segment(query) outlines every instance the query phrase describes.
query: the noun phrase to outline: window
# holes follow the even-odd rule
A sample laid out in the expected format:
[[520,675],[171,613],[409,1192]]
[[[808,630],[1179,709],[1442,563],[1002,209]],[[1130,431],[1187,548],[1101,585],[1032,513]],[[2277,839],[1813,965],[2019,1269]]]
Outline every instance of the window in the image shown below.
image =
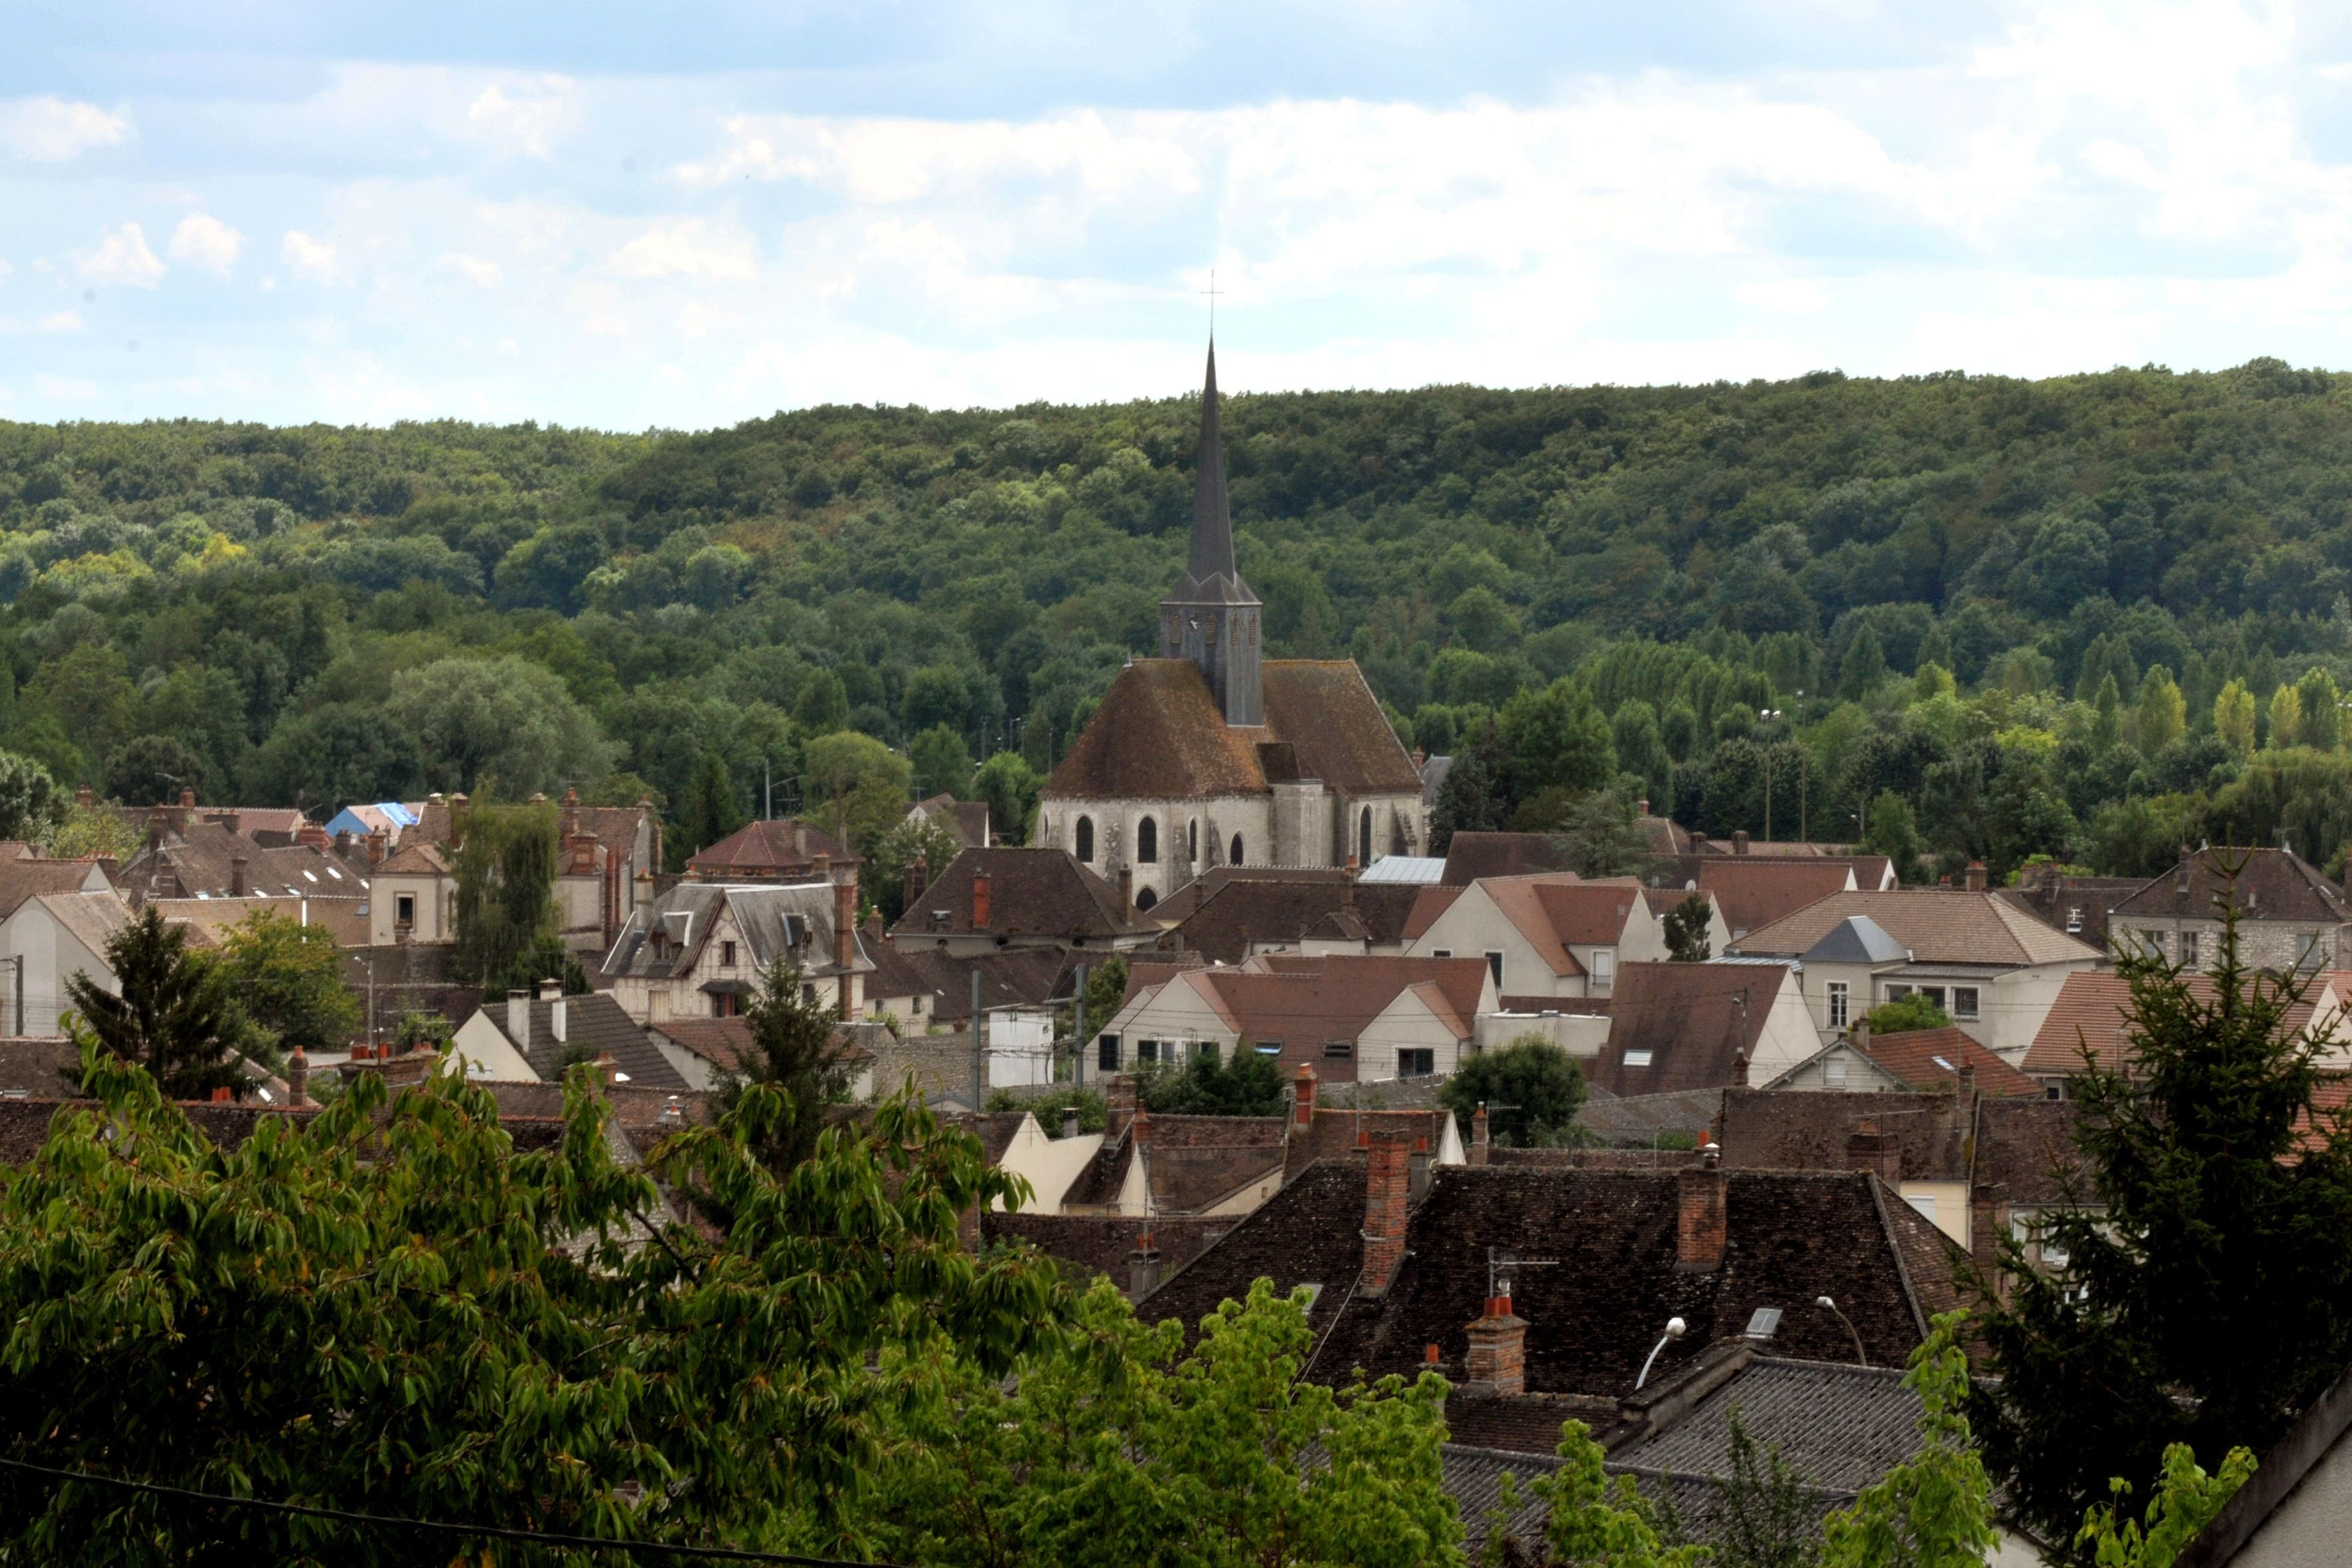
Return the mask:
[[1905,984],[1890,984],[1886,988],[1885,994],[1886,1001],[1897,1001],[1910,994],[1912,987]]
[[402,893],[395,896],[395,922],[401,927],[414,927],[416,916],[416,900],[415,894]]
[[1625,1068],[1647,1068],[1653,1064],[1654,1053],[1651,1048],[1630,1048],[1624,1052],[1622,1061]]
[[1974,1020],[1980,1016],[1979,989],[1976,987],[1953,987],[1951,994],[1952,1001],[1951,1015],[1955,1019]]
[[1831,982],[1826,986],[1829,1026],[1833,1028],[1843,1028],[1850,1022],[1850,986],[1846,982]]
[[1137,1059],[1139,1063],[1157,1063],[1160,1059],[1160,1042],[1155,1039],[1142,1039],[1138,1042],[1137,1050]]
[[1158,830],[1156,819],[1147,816],[1139,822],[1137,832],[1137,861],[1141,864],[1156,864],[1158,860]]
[[737,963],[737,943],[732,941],[724,941],[721,944],[720,963],[723,968],[734,968]]
[[1117,1034],[1106,1033],[1099,1036],[1097,1043],[1097,1060],[1098,1069],[1105,1072],[1116,1072],[1120,1065],[1120,1040]]
[[1148,911],[1158,902],[1158,896],[1154,890],[1148,886],[1136,892],[1135,906],[1138,911]]
[[1440,959],[1446,959],[1454,956],[1453,951],[1448,948],[1432,949],[1432,956]]
[[1592,984],[1599,989],[1608,989],[1613,986],[1614,951],[1601,950],[1594,952],[1591,972]]
[[1831,1056],[1823,1064],[1823,1081],[1826,1089],[1842,1090],[1847,1087],[1849,1061],[1843,1054]]
[[1924,986],[1919,988],[1919,993],[1939,1010],[1947,1010],[1945,988],[1940,986]]
[[2185,966],[2194,967],[2199,962],[2200,932],[2184,931],[2179,936],[2179,962]]
[[1364,806],[1360,813],[1358,860],[1360,867],[1368,867],[1372,861],[1372,815],[1370,806]]
[[2165,950],[2165,932],[2159,929],[2148,929],[2141,932],[2141,939],[2147,953],[2152,956],[2161,957]]
[[1235,866],[1241,866],[1244,863],[1244,840],[1241,835],[1237,834],[1233,837],[1230,847],[1229,864]]
[[1397,1074],[1399,1078],[1410,1078],[1433,1075],[1434,1070],[1434,1053],[1433,1048],[1401,1048],[1398,1052],[1398,1064]]
[[1924,1218],[1933,1224],[1937,1219],[1937,1197],[1932,1193],[1904,1194],[1905,1200]]
[[1327,1040],[1323,1046],[1323,1056],[1328,1058],[1340,1059],[1353,1058],[1354,1043],[1349,1040]]
[[1188,862],[1197,862],[1199,851],[1198,847],[1199,823],[1197,817],[1189,823],[1187,827],[1185,857]]
[[1504,954],[1501,951],[1488,950],[1484,954],[1497,989],[1502,987],[1504,971]]
[[1094,859],[1094,826],[1090,817],[1081,816],[1076,822],[1075,832],[1075,850],[1077,859],[1083,863],[1091,864]]

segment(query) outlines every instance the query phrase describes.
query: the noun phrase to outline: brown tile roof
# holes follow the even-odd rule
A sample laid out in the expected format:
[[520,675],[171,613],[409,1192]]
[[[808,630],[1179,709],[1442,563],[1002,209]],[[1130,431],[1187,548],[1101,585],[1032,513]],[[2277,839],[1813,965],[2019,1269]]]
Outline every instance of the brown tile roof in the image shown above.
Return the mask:
[[[1124,911],[1118,892],[1064,849],[999,847],[963,850],[892,929],[893,939],[911,948],[927,936],[973,933],[1016,937],[1105,940],[1154,929],[1147,922]],[[983,873],[990,879],[991,906],[988,924],[977,927],[973,921],[973,881]]]
[[1468,890],[1466,887],[1440,886],[1419,887],[1414,903],[1406,921],[1403,933],[1407,941],[1418,940]]
[[2074,1135],[2080,1107],[2076,1101],[2015,1099],[1979,1101],[1971,1182],[2000,1188],[2008,1202],[2019,1205],[2049,1206],[2074,1198],[2094,1203]]
[[1130,1258],[1144,1232],[1150,1230],[1162,1277],[1185,1266],[1237,1223],[1233,1216],[1127,1215],[1075,1215],[991,1211],[982,1217],[982,1238],[990,1244],[1029,1245],[1065,1265],[1081,1281],[1107,1275],[1124,1294],[1130,1289]]
[[1442,886],[1463,888],[1482,878],[1570,870],[1565,847],[1559,836],[1538,833],[1458,831],[1451,837],[1441,879]]
[[1644,890],[1630,881],[1582,882],[1571,873],[1550,873],[1515,878],[1487,879],[1476,884],[1557,975],[1578,975],[1585,972],[1568,944],[1615,946],[1631,921],[1648,909]]
[[1152,1207],[1156,1213],[1184,1214],[1213,1206],[1244,1187],[1279,1173],[1284,1169],[1285,1123],[1284,1117],[1161,1116],[1142,1112],[1115,1139],[1108,1140],[1063,1198],[1066,1205],[1087,1205],[1110,1203],[1118,1198],[1140,1149]]
[[1827,896],[1861,884],[1853,879],[1853,868],[1843,860],[1713,856],[1691,858],[1688,872],[1679,868],[1665,877],[1670,889],[1681,890],[1695,881],[1697,890],[1712,895],[1734,937],[1760,929]]
[[929,998],[931,1017],[943,1024],[969,1019],[971,1009],[971,977],[976,970],[982,977],[982,1007],[1039,1005],[1066,997],[1074,992],[1076,966],[1087,954],[1057,949],[1007,950],[971,957],[956,957],[924,945],[918,937],[904,944],[889,940],[870,946],[876,967],[866,980],[865,993],[868,1000],[888,1002],[903,997]]
[[[1790,972],[1781,964],[1634,963],[1621,965],[1612,1002],[1612,1025],[1607,1044],[1588,1070],[1594,1084],[1620,1097],[1725,1088],[1741,1080],[1741,1058],[1751,1059],[1773,1005]],[[1646,1065],[1628,1064],[1628,1053],[1649,1053]]]
[[1997,895],[2058,931],[2068,931],[2070,920],[2079,920],[2079,929],[2067,932],[2105,952],[2108,947],[2109,908],[2146,886],[2144,879],[2063,876],[2049,873],[2045,868],[2027,881],[1997,891]]
[[1284,1161],[1287,1173],[1293,1177],[1318,1160],[1341,1160],[1366,1147],[1370,1133],[1382,1131],[1402,1131],[1412,1136],[1412,1152],[1435,1156],[1443,1147],[1446,1121],[1453,1113],[1442,1107],[1383,1110],[1326,1107],[1318,1103],[1308,1129],[1290,1134]]
[[[2039,1079],[2072,1076],[2083,1069],[2083,1051],[2086,1045],[2100,1066],[2111,1069],[2128,1067],[2137,1055],[2126,1032],[2131,1000],[2130,980],[2109,970],[2070,973],[2019,1066],[2024,1074]],[[2298,1030],[2307,1026],[2317,1006],[2319,987],[2315,984],[2286,1013],[2287,1026]],[[2210,976],[2200,974],[2186,976],[2191,996],[2210,1004],[2217,994]]]
[[1801,955],[1848,918],[1862,914],[1876,923],[1920,963],[2017,966],[2099,959],[2099,951],[2045,924],[1990,893],[1946,889],[1908,889],[1882,891],[1861,890],[1832,894],[1748,934],[1732,945],[1736,952],[1757,955]]
[[205,899],[148,899],[147,904],[158,910],[166,921],[189,926],[216,943],[233,928],[258,913],[266,912],[327,929],[339,947],[367,947],[371,924],[363,893],[332,897],[275,896]]
[[440,847],[429,841],[415,839],[411,837],[385,858],[378,868],[378,874],[438,877],[449,875],[451,868]]
[[1275,736],[1295,747],[1300,774],[1350,795],[1372,793],[1419,794],[1420,775],[1353,659],[1335,660],[1269,660],[1263,666],[1263,689],[1268,725]]
[[72,893],[83,890],[99,867],[93,859],[17,859],[0,861],[0,920],[5,920],[28,899],[44,893]]
[[[71,893],[40,894],[37,901],[48,910],[62,926],[92,952],[104,957],[109,942],[131,921],[131,914],[124,901],[113,893]],[[189,945],[200,947],[213,945],[211,937],[200,930],[190,931]]]
[[847,846],[824,830],[796,820],[755,821],[699,851],[686,861],[688,875],[703,880],[724,880],[742,877],[798,877],[807,874],[820,853],[835,864],[855,863],[857,858]]
[[266,847],[215,822],[191,823],[184,837],[157,847],[147,847],[124,864],[114,880],[131,897],[231,896],[242,869],[245,892],[269,895],[364,896],[371,869],[357,850],[346,860],[307,845]]
[[[1172,925],[1172,936],[1184,949],[1217,962],[1238,964],[1246,955],[1250,942],[1294,942],[1309,934],[1329,937],[1343,933],[1329,919],[1345,911],[1361,925],[1357,939],[1388,946],[1404,942],[1404,930],[1422,889],[1410,884],[1349,882],[1344,869],[1284,868],[1264,875],[1259,868],[1219,867],[1178,892],[1191,902]],[[1165,900],[1151,912],[1155,921],[1169,921]]]
[[1124,668],[1105,694],[1097,710],[1045,784],[1046,795],[1067,798],[1177,797],[1265,794],[1267,787],[1255,743],[1272,737],[1264,728],[1229,727],[1199,667],[1188,659],[1137,659]]
[[1972,1110],[1952,1092],[1849,1093],[1733,1089],[1724,1093],[1720,1138],[1727,1169],[1844,1170],[1850,1166],[1850,1142],[1857,1132],[1892,1141],[1897,1149],[1900,1180],[1949,1182],[2001,1186],[2013,1205],[2055,1203],[2081,1158],[2072,1139],[2080,1103],[2040,1099],[1978,1097]]
[[[669,1089],[632,1084],[605,1086],[600,1092],[612,1111],[614,1123],[625,1129],[662,1129],[669,1125],[663,1120],[674,1104],[684,1125],[709,1125],[717,1112],[714,1098],[706,1091]],[[564,1087],[562,1083],[477,1079],[475,1083],[493,1095],[502,1123],[513,1119],[541,1121],[561,1119],[563,1110]]]
[[517,1045],[542,1082],[561,1082],[567,1058],[595,1059],[609,1053],[634,1087],[682,1092],[688,1086],[649,1038],[644,1026],[632,1020],[609,993],[599,992],[560,999],[566,1015],[565,1039],[556,1039],[553,1016],[558,1000],[534,997],[530,1001],[528,1042],[517,1041],[508,1027],[508,1004],[502,1001],[486,1006],[482,1012],[510,1043]]
[[1439,1168],[1408,1222],[1405,1258],[1384,1300],[1370,1300],[1350,1290],[1360,1270],[1365,1183],[1361,1160],[1318,1163],[1148,1299],[1139,1310],[1149,1321],[1173,1315],[1192,1323],[1265,1275],[1284,1289],[1307,1282],[1323,1286],[1309,1323],[1328,1331],[1307,1374],[1337,1383],[1355,1369],[1412,1375],[1430,1342],[1440,1346],[1441,1367],[1461,1368],[1466,1356],[1465,1326],[1479,1314],[1487,1284],[1488,1247],[1511,1248],[1530,1258],[1565,1258],[1573,1266],[1520,1270],[1515,1279],[1514,1309],[1527,1322],[1527,1384],[1532,1393],[1617,1395],[1628,1393],[1665,1319],[1682,1315],[1695,1331],[1659,1357],[1659,1376],[1669,1376],[1717,1341],[1739,1336],[1755,1308],[1776,1305],[1787,1312],[1774,1347],[1784,1354],[1827,1361],[1851,1355],[1852,1341],[1835,1318],[1809,1305],[1818,1294],[1832,1294],[1862,1334],[1874,1363],[1899,1366],[1924,1337],[1928,1282],[1907,1277],[1903,1255],[1916,1227],[1879,1202],[1880,1184],[1863,1174],[1737,1171],[1726,1176],[1726,1258],[1718,1269],[1687,1272],[1675,1265],[1681,1173],[1649,1174],[1525,1167]]
[[1998,1097],[2040,1099],[2043,1089],[2032,1079],[1956,1026],[1871,1035],[1866,1054],[1902,1082],[1916,1089],[1948,1089],[1957,1086],[1959,1066],[1972,1067],[1978,1093]]
[[672,1018],[646,1025],[647,1032],[728,1072],[739,1072],[754,1039],[750,1020],[740,1016],[719,1018]]
[[985,801],[960,801],[945,792],[926,798],[910,806],[908,815],[923,814],[933,817],[956,835],[965,847],[987,847],[989,841],[989,807]]
[[[2217,919],[2216,900],[2229,894],[2248,920],[2335,923],[2352,922],[2352,908],[2342,890],[2300,858],[2283,849],[2207,848],[2191,856],[2171,870],[2145,883],[2138,891],[2113,902],[2115,919]],[[2233,895],[2228,873],[2233,866],[2238,870]]]

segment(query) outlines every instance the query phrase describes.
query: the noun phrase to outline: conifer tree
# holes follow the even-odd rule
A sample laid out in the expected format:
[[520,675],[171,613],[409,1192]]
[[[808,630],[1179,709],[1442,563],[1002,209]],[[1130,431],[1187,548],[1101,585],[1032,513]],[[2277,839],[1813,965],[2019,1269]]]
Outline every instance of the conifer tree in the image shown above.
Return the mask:
[[107,942],[107,958],[119,984],[119,993],[110,992],[87,973],[78,973],[66,982],[68,994],[88,1034],[114,1057],[143,1066],[168,1098],[206,1100],[216,1088],[241,1089],[245,1079],[231,1057],[231,1045],[245,1025],[231,992],[228,975],[205,954],[188,950],[188,927],[165,923],[152,903]]

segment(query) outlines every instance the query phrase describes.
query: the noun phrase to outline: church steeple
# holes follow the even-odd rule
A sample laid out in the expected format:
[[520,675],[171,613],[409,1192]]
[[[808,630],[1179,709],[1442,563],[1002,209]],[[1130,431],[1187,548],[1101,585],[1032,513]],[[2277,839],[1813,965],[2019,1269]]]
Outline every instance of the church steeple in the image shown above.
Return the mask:
[[1254,726],[1265,723],[1260,674],[1262,605],[1239,574],[1235,562],[1221,436],[1220,411],[1212,342],[1204,386],[1190,551],[1185,578],[1162,604],[1161,657],[1189,658],[1200,665],[1230,725]]

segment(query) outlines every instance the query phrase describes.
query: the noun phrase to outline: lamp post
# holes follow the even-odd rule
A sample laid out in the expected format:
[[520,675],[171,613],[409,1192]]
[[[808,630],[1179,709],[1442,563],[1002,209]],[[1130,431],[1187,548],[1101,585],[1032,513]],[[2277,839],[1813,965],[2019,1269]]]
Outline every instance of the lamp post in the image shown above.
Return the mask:
[[1643,1386],[1658,1355],[1668,1343],[1682,1337],[1687,1329],[1685,1320],[1678,1316],[1668,1319],[1664,1334],[1649,1354],[1637,1379],[1636,1392]]
[[[1771,819],[1772,799],[1772,757],[1769,737],[1764,748],[1764,759],[1766,776],[1765,819],[1765,843],[1772,842]],[[1768,707],[1759,710],[1759,721],[1768,724],[1783,717],[1782,710]]]
[[1861,1337],[1852,1322],[1838,1308],[1833,1299],[1826,1294],[1816,1298],[1816,1305],[1830,1310],[1846,1327],[1854,1342],[1859,1364],[1866,1368],[1870,1365]]

